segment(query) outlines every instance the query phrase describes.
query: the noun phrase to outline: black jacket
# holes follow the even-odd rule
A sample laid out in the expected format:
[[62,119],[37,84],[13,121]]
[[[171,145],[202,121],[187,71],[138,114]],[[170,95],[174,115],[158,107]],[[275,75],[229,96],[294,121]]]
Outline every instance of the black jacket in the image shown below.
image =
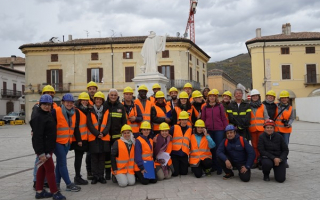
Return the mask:
[[[157,117],[157,112],[155,107],[153,105],[151,108],[151,120],[153,123],[160,124],[163,122],[165,122],[165,120],[166,119],[162,118]],[[163,105],[159,105],[157,102],[156,105],[157,106],[166,114],[166,113],[170,111],[166,110],[166,106],[165,104]],[[172,122],[172,117],[173,116],[169,117]]]
[[269,118],[273,120],[275,120],[275,119],[276,115],[275,117],[277,105],[273,102],[271,103],[269,103],[265,101],[261,102],[264,104],[267,110]]
[[228,105],[227,110],[228,115],[229,123],[241,128],[246,128],[250,126],[251,115],[251,111],[250,104],[244,101],[241,102],[239,108],[235,101],[233,101]]
[[[74,150],[86,152],[88,151],[88,140],[82,140],[81,137],[79,126],[80,119],[81,117],[80,112],[87,116],[88,112],[88,108],[84,108],[79,106],[76,110],[75,108],[76,119],[76,123],[74,131],[74,136],[76,140],[77,141],[72,142],[71,147],[70,145],[70,150]],[[79,147],[78,142],[82,142],[82,146],[80,146]]]
[[32,143],[34,150],[37,155],[51,153],[54,151],[56,143],[56,123],[51,113],[49,112],[44,111],[39,107],[33,109],[32,117],[30,121],[30,125],[33,132],[32,139]]
[[278,133],[273,133],[272,135],[268,136],[268,134],[264,132],[263,134],[259,136],[258,149],[262,158],[265,157],[269,158],[273,160],[275,158],[279,158],[282,160],[288,159],[287,158],[289,151],[288,147],[285,142],[282,136]]

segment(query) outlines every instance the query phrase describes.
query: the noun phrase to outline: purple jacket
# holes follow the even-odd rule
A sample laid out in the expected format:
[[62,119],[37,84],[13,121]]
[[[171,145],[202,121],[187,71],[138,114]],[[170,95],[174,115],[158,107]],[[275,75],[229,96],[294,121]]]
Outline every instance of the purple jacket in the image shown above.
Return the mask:
[[224,130],[225,128],[228,124],[225,114],[224,108],[222,104],[220,103],[218,103],[213,106],[213,107],[208,104],[205,105],[202,110],[201,114],[201,118],[205,123],[207,130],[213,131]]

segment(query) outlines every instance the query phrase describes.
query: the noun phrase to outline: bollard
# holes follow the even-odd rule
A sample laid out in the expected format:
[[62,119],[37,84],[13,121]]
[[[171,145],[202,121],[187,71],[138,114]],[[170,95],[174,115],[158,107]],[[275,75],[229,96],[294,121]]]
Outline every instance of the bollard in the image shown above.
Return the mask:
[[15,123],[15,125],[20,125],[24,124],[24,120],[16,120]]
[[15,125],[15,121],[10,121],[10,125]]
[[5,124],[5,122],[4,121],[0,121],[0,126],[6,125]]

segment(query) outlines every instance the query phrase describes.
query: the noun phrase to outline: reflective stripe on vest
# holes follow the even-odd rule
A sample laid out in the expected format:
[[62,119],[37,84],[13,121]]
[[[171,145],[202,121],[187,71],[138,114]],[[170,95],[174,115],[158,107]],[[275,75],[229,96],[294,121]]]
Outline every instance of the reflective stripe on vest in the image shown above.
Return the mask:
[[190,138],[192,133],[192,129],[189,127],[185,133],[183,136],[183,134],[180,126],[178,125],[174,125],[173,136],[172,142],[173,146],[172,145],[172,150],[177,151],[181,150],[188,155],[189,155],[189,150]]
[[192,135],[191,136],[191,147],[190,151],[189,162],[191,166],[197,166],[200,161],[205,159],[208,158],[212,159],[212,155],[209,147],[208,142],[205,136],[202,137],[200,142],[200,146],[198,147],[197,139],[196,138],[194,134]]
[[278,116],[277,120],[276,118],[275,125],[275,132],[287,133],[291,133],[292,131],[292,126],[288,127],[285,127],[282,121],[284,119],[289,121],[289,119],[292,113],[292,106],[289,106],[289,108],[285,109],[281,114],[279,117],[278,114],[278,113],[282,111],[278,109],[280,108],[278,107],[277,106],[276,112],[276,116]]
[[[95,114],[92,112],[90,113],[91,117],[92,123],[96,130],[97,130],[100,132],[102,132],[106,126],[106,125],[108,121],[109,114],[109,110],[108,110],[104,113],[101,125],[100,130],[99,130],[99,126],[98,121]],[[90,142],[96,140],[96,136],[94,135],[88,130],[88,141]],[[101,140],[106,141],[110,141],[110,136],[108,133],[107,135],[101,138]]]
[[56,128],[57,126],[57,135],[56,142],[62,144],[66,144],[69,142],[71,144],[74,131],[74,129],[76,121],[76,114],[75,114],[71,117],[72,123],[70,128],[63,114],[61,107],[58,107],[54,110],[56,110],[56,115],[57,123]]
[[[170,107],[166,105],[165,107],[166,113],[162,110],[159,106],[155,105],[154,106],[154,107],[156,110],[157,115],[155,115],[159,118],[163,118],[164,119],[166,118],[166,114],[167,112],[171,111],[171,108]],[[154,123],[153,122],[154,127],[153,125],[153,130],[156,131],[160,130],[159,129],[160,124]]]
[[[117,140],[118,144],[118,157],[116,157],[117,173],[118,174],[124,174],[128,173],[134,175],[134,147],[133,143],[130,150],[130,154],[129,155],[128,149],[125,143],[121,140]],[[112,168],[112,172],[115,176],[116,175],[113,171],[113,169]]]
[[138,99],[137,99],[133,102],[137,105],[138,105],[142,113],[143,119],[143,121],[146,121],[151,122],[151,117],[150,119],[151,111],[151,102],[148,100],[146,100],[146,102],[145,109],[143,106],[140,100]]
[[[192,118],[193,109],[192,108],[187,111],[187,112],[189,115],[189,117],[187,125],[190,127],[192,127],[192,123],[191,116]],[[182,111],[180,107],[175,107],[175,109],[177,116],[177,124],[180,124],[179,117],[180,112]]]
[[251,112],[251,119],[249,129],[250,132],[264,131],[264,126],[263,128],[264,122],[264,112],[265,108],[264,104],[260,104],[262,105],[258,108],[257,107],[255,114],[253,110]]

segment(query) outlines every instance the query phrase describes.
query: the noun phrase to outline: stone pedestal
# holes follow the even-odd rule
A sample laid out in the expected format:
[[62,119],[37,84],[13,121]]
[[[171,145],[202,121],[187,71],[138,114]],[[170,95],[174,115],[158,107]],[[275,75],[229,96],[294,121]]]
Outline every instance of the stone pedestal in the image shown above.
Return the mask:
[[166,86],[169,81],[167,77],[166,77],[162,74],[158,72],[153,72],[155,73],[143,73],[138,75],[131,80],[135,83],[135,93],[136,97],[138,94],[138,90],[139,86],[143,84],[147,86],[148,90],[147,97],[150,97],[152,94],[153,96],[152,86],[156,83],[158,83],[161,87],[161,91],[164,92],[166,98],[167,96],[167,90]]

